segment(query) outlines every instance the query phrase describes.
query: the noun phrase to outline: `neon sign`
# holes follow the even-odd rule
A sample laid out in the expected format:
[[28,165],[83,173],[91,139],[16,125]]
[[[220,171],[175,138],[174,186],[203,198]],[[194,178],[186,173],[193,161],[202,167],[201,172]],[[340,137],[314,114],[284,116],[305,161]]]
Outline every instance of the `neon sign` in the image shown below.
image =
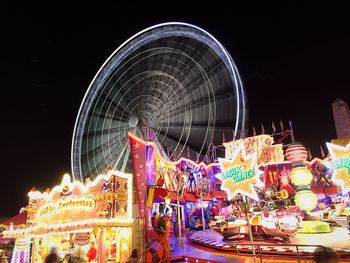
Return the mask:
[[222,181],[221,190],[227,191],[228,199],[233,198],[237,194],[242,194],[259,201],[259,198],[254,187],[255,186],[259,186],[263,187],[263,183],[261,181],[259,177],[263,172],[258,169],[257,164],[257,152],[247,155],[243,144],[240,144],[236,149],[231,160],[220,158],[218,159],[222,173],[215,176]]
[[350,157],[345,157],[347,158],[342,158],[337,160],[331,161],[332,167],[335,169],[340,169],[345,168],[349,171],[347,172],[350,173]]
[[327,147],[332,158],[331,165],[333,169],[333,173],[332,180],[334,181],[342,187],[342,191],[345,193],[350,191],[350,144],[349,144],[344,147],[339,145],[328,143],[327,142]]
[[243,181],[247,179],[251,178],[255,176],[255,171],[251,169],[246,170],[246,166],[242,165],[243,166],[234,167],[222,173],[222,179],[224,180],[230,178],[234,181],[232,182],[238,182]]

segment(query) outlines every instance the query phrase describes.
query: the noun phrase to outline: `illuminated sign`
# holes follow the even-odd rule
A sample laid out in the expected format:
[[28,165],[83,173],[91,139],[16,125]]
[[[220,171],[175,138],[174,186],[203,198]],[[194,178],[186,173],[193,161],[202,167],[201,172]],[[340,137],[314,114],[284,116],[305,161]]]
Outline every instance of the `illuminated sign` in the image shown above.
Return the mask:
[[236,149],[231,160],[220,158],[219,157],[219,161],[222,173],[215,176],[222,181],[221,190],[227,191],[228,199],[233,198],[237,194],[242,194],[256,200],[260,200],[255,190],[254,186],[259,186],[263,187],[263,183],[261,181],[259,177],[263,172],[258,169],[256,159],[258,154],[254,153],[247,155],[243,143],[236,148]]
[[348,171],[349,174],[350,170],[350,157],[345,157],[347,158],[342,158],[337,160],[331,161],[332,167],[335,169],[339,169],[346,168]]
[[56,203],[49,203],[39,208],[38,215],[41,216],[48,216],[53,214],[57,212],[57,211],[66,210],[72,210],[91,209],[95,207],[95,202],[93,199],[82,197],[84,198],[68,198],[63,200],[61,199]]
[[242,165],[243,166],[234,167],[222,173],[222,180],[224,180],[230,178],[234,181],[232,182],[238,182],[243,181],[247,179],[251,178],[255,176],[255,170],[249,169],[250,170],[246,170],[246,166]]
[[332,162],[331,160],[331,165],[333,170],[333,174],[332,179],[334,181],[338,184],[341,185],[343,193],[344,192],[349,192],[350,190],[350,144],[349,144],[344,147],[339,145],[328,143],[327,142],[327,147],[331,156]]
[[85,232],[81,233],[76,233],[75,236],[74,240],[79,246],[83,246],[89,244],[90,240],[90,233],[88,232]]
[[232,159],[238,147],[243,144],[246,152],[248,154],[255,152],[257,153],[257,164],[259,165],[271,163],[276,163],[284,161],[284,156],[282,146],[282,144],[273,144],[274,142],[273,137],[269,135],[264,134],[259,136],[250,137],[225,143],[222,144],[225,146],[225,159]]

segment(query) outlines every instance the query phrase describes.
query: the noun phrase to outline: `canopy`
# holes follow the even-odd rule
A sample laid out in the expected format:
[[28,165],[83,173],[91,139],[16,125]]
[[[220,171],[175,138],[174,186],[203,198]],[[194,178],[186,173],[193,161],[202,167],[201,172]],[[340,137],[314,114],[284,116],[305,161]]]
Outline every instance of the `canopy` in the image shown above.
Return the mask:
[[12,217],[1,222],[1,224],[9,226],[12,222],[14,226],[24,224],[26,224],[27,216],[27,211],[25,211]]

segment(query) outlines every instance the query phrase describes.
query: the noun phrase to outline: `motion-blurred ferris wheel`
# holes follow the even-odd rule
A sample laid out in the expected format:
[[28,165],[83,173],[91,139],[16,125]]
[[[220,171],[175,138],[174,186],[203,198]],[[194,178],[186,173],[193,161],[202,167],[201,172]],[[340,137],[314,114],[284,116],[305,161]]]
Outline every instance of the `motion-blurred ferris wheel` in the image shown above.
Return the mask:
[[74,178],[83,180],[87,177],[94,178],[108,167],[130,172],[132,168],[128,136],[128,130],[144,139],[148,139],[150,130],[155,142],[167,158],[173,159],[189,155],[193,158],[198,155],[201,161],[205,158],[210,143],[221,144],[223,131],[228,131],[238,138],[244,131],[246,119],[246,103],[243,88],[239,74],[231,57],[222,45],[206,31],[193,25],[182,23],[164,23],[146,29],[133,36],[116,49],[101,67],[89,86],[79,110],[73,134],[71,158]]

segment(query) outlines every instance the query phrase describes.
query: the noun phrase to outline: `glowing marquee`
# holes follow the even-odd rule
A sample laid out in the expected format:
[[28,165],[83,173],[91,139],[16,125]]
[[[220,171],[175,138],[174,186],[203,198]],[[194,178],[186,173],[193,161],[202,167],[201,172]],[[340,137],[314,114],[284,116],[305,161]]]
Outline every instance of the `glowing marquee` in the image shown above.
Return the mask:
[[326,143],[327,147],[331,156],[331,165],[333,169],[333,175],[332,180],[336,182],[337,184],[341,185],[343,193],[344,192],[349,192],[350,190],[350,144],[347,144],[345,147],[337,145],[330,143]]
[[222,173],[215,176],[222,181],[221,190],[227,191],[228,199],[232,199],[235,195],[240,193],[256,200],[260,200],[253,186],[258,186],[263,187],[263,183],[261,181],[259,177],[263,172],[257,169],[257,156],[256,152],[251,154],[247,155],[243,144],[240,144],[236,149],[231,160],[220,158],[219,157],[219,161]]
[[82,198],[75,198],[69,197],[68,199],[60,200],[56,203],[49,203],[42,206],[38,211],[38,216],[48,216],[53,214],[57,212],[58,211],[66,210],[85,209],[93,209],[95,206],[95,202],[93,199],[84,197]]

